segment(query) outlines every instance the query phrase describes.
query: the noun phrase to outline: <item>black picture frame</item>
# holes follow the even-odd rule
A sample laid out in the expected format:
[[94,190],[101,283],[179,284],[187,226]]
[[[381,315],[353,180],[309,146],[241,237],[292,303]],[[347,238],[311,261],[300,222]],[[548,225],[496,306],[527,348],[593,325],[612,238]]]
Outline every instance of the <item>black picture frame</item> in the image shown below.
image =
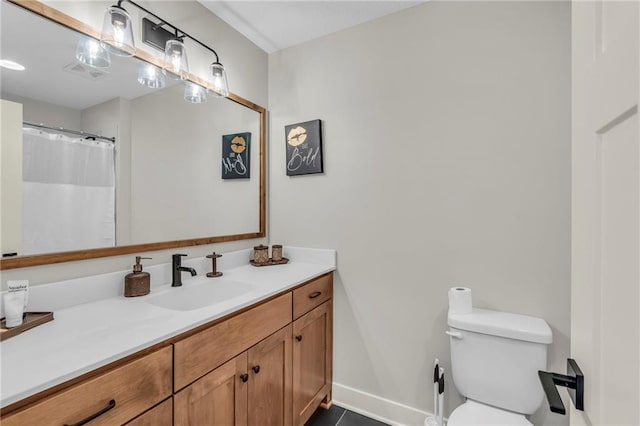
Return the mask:
[[322,131],[321,120],[318,119],[289,125],[285,125],[286,163],[286,176],[292,176],[323,173],[322,136]]
[[250,179],[250,157],[251,135],[250,131],[241,133],[236,133],[222,136],[222,179]]

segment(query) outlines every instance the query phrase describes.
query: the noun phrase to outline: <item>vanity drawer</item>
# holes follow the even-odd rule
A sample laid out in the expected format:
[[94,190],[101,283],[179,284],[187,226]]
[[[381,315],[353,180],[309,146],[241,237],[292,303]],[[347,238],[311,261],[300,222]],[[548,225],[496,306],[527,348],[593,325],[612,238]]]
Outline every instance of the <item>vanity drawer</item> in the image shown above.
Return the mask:
[[291,293],[287,293],[272,300],[225,320],[174,344],[174,356],[175,360],[174,377],[174,391],[178,391],[232,358],[288,324],[292,321],[292,298]]
[[311,310],[332,298],[332,273],[328,273],[313,280],[307,284],[293,291],[293,308],[294,320]]
[[93,426],[123,424],[172,394],[172,351],[170,346],[160,350],[66,389],[59,392],[30,407],[1,419],[4,426],[43,425],[73,425],[95,414],[102,413],[89,423]]

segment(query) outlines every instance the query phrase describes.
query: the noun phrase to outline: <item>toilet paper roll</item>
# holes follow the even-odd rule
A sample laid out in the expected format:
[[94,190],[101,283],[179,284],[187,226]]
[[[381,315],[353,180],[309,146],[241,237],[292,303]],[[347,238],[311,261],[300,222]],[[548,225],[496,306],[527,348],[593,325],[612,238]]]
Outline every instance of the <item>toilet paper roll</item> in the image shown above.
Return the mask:
[[454,314],[468,314],[472,313],[472,290],[468,288],[464,287],[451,287],[448,293],[449,301],[449,313]]

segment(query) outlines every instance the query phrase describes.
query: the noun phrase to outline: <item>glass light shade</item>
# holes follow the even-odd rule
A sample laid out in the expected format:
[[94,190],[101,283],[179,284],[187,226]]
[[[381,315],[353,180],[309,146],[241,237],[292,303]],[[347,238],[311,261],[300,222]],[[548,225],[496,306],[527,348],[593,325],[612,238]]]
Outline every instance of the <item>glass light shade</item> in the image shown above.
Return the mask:
[[208,91],[215,96],[220,97],[227,97],[229,94],[228,84],[226,72],[224,67],[220,62],[215,62],[210,65],[210,81],[212,88]]
[[132,56],[136,53],[133,39],[133,33],[130,16],[126,10],[116,5],[107,8],[104,17],[101,39],[102,44],[113,54],[120,56]]
[[142,63],[139,68],[138,73],[138,77],[137,79],[139,83],[147,87],[155,89],[165,87],[166,84],[164,72],[159,68],[149,63]]
[[182,41],[175,39],[166,41],[164,60],[164,69],[168,72],[170,77],[176,79],[186,79],[189,72],[189,68],[186,49]]
[[187,81],[185,85],[184,98],[187,101],[193,103],[201,103],[206,102],[207,99],[206,94],[207,90],[201,86],[200,86],[189,81]]
[[76,59],[82,63],[91,67],[98,68],[108,68],[111,63],[109,52],[104,48],[98,40],[88,37],[83,36],[79,40],[76,51]]

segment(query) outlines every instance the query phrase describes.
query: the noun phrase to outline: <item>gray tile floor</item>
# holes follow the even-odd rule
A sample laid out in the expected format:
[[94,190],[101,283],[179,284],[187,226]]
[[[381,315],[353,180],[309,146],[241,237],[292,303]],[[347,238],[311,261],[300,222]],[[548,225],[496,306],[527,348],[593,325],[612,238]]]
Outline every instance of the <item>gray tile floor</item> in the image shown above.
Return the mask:
[[369,418],[335,405],[333,405],[328,411],[320,407],[307,422],[304,426],[386,426],[386,424],[373,419]]

